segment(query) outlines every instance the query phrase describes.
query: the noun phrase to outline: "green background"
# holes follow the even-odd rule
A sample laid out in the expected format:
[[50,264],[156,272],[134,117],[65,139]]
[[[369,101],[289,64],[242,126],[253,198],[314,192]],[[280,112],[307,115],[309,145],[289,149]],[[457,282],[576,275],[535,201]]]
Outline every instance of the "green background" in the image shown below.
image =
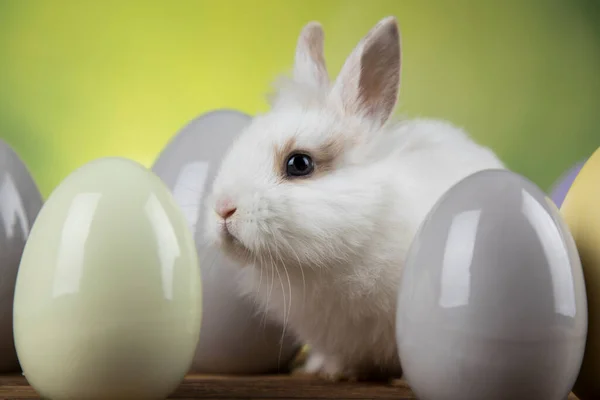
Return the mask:
[[520,0],[374,0],[170,1],[1,0],[0,5],[0,136],[12,146],[28,165],[45,196],[73,169],[94,158],[114,155],[130,157],[149,166],[172,135],[196,115],[220,107],[234,108],[253,114],[268,109],[264,96],[275,76],[290,69],[296,40],[301,27],[310,20],[322,21],[326,36],[326,56],[331,74],[335,74],[357,41],[383,16],[396,15],[400,23],[403,45],[403,71],[399,113],[406,115],[444,118],[468,129],[477,140],[494,148],[511,168],[531,178],[545,190],[572,164],[591,154],[600,143],[600,6],[598,1]]

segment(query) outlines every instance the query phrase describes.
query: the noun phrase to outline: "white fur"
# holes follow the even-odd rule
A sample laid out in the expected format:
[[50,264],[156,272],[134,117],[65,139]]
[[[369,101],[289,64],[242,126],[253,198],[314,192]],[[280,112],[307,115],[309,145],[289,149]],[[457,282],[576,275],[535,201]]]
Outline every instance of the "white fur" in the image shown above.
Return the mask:
[[[270,113],[257,117],[232,146],[224,159],[214,184],[207,216],[206,237],[247,267],[240,269],[242,292],[252,297],[270,317],[281,322],[303,342],[311,345],[312,353],[305,369],[332,377],[363,374],[380,368],[394,375],[400,372],[395,340],[395,311],[398,288],[406,253],[420,224],[439,197],[456,182],[478,170],[505,167],[491,151],[475,143],[460,129],[444,121],[417,120],[388,123],[390,104],[375,95],[361,97],[359,74],[370,74],[358,64],[369,62],[362,56],[370,46],[385,51],[399,45],[394,33],[395,19],[387,18],[378,24],[361,42],[332,86],[323,85],[324,65],[312,66],[308,60],[319,61],[307,46],[306,40],[320,40],[319,32],[301,35],[296,55],[297,62],[293,80],[280,90]],[[344,145],[344,153],[336,160],[334,171],[301,181],[286,181],[278,177],[275,150],[293,137],[300,148],[317,148],[336,136]],[[234,201],[238,209],[226,225],[235,239],[231,242],[223,233],[223,222],[212,209],[214,201],[224,196]],[[394,90],[394,71],[386,71],[383,64],[377,72],[392,78],[386,90]],[[321,29],[313,22],[309,29]]]

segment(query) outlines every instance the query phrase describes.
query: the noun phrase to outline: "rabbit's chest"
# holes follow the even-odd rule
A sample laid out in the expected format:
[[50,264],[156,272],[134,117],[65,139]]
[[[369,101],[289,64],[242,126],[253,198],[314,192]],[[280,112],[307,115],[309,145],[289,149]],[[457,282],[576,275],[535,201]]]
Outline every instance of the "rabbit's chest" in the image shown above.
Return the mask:
[[364,277],[353,279],[319,279],[318,275],[305,274],[304,281],[294,276],[288,281],[284,272],[279,280],[278,273],[274,271],[274,279],[267,278],[263,270],[263,278],[254,276],[248,284],[253,285],[252,295],[266,312],[283,324],[302,341],[325,352],[338,354],[341,358],[356,359],[386,359],[395,357],[395,305],[396,299],[394,278],[389,279],[383,284],[374,283],[370,286],[365,286]]

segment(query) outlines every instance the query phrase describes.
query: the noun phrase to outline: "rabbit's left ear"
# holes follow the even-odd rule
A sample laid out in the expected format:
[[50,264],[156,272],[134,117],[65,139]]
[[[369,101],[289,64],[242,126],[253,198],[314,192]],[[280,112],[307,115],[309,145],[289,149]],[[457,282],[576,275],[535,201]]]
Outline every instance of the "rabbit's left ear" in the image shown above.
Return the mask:
[[392,113],[396,104],[399,90],[400,80],[401,57],[399,31],[396,18],[388,16],[375,25],[359,43],[350,55],[343,66],[330,94],[332,101],[340,107],[345,114],[366,117],[380,124],[384,124]]
[[323,50],[324,44],[324,33],[321,24],[313,21],[308,23],[302,30],[297,43],[293,75],[295,81],[309,85],[318,88],[326,88],[329,84],[329,79],[324,58]]

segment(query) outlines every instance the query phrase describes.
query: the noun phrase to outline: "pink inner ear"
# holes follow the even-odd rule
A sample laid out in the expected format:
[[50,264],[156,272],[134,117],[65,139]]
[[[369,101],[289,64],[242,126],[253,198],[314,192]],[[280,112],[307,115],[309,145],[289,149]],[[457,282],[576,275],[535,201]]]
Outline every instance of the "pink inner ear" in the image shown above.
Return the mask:
[[397,25],[394,23],[384,27],[386,30],[383,35],[377,35],[374,41],[365,46],[361,59],[361,70],[359,82],[359,91],[360,103],[364,113],[368,116],[380,119],[385,122],[392,113],[397,101],[400,79],[400,62],[401,58]]
[[360,42],[346,61],[331,92],[331,100],[340,106],[344,113],[363,116],[373,119],[382,125],[388,119],[396,105],[400,81],[400,47],[398,27],[394,18],[386,18],[376,25]]

